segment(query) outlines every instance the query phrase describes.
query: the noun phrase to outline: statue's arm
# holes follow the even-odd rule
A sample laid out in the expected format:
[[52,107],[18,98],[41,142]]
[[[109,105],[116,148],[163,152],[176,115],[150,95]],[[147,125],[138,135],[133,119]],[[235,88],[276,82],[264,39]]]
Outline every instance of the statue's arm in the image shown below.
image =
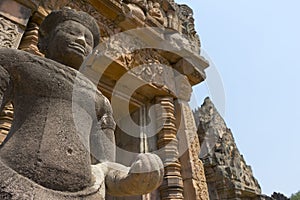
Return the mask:
[[116,163],[107,162],[101,164],[105,175],[105,183],[108,193],[113,196],[127,196],[140,195],[148,193],[154,190],[161,184],[163,177],[163,166],[162,162],[158,156],[154,154],[147,153],[143,154],[138,154],[137,158],[130,168],[120,164]]
[[17,80],[12,77],[18,77],[18,73],[16,69],[22,66],[24,62],[31,62],[40,58],[27,52],[11,48],[0,48],[0,102],[1,108],[0,106],[1,111],[2,111],[5,105],[11,100],[12,100],[13,94],[13,80]]
[[98,122],[96,130],[91,133],[91,138],[90,142],[91,148],[91,152],[92,156],[96,159],[96,163],[94,160],[93,164],[95,164],[99,162],[103,162],[108,161],[113,162],[115,161],[116,151],[115,136],[114,132],[116,124],[113,118],[113,115],[112,108],[108,99],[99,92],[97,95],[96,110],[97,114]]

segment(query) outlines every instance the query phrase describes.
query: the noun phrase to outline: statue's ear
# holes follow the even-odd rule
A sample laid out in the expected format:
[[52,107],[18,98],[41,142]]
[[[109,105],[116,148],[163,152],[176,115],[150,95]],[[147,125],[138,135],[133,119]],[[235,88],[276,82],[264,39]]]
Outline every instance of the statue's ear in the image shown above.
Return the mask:
[[47,34],[43,33],[40,29],[39,31],[38,45],[37,43],[37,45],[40,52],[44,54],[47,52],[49,39],[49,34]]

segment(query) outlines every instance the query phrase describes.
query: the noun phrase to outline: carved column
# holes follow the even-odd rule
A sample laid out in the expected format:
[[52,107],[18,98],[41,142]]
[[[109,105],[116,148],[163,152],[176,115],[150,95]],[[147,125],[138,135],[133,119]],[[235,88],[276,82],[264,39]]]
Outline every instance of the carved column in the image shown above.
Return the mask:
[[157,144],[160,151],[160,155],[163,161],[165,170],[164,179],[162,184],[159,189],[161,194],[161,200],[172,199],[183,199],[183,184],[181,174],[181,166],[178,160],[178,143],[176,135],[177,131],[175,124],[174,107],[173,97],[156,97],[156,104],[159,104],[156,107],[157,119],[158,137]]
[[186,76],[181,75],[176,78],[177,99],[175,103],[176,120],[177,120],[176,124],[178,127],[178,131],[177,138],[178,136],[180,158],[179,158],[181,165],[181,172],[183,180],[184,190],[184,198],[194,200],[208,200],[209,198],[203,164],[199,158],[200,150],[200,145],[199,141],[195,122],[192,111],[188,103],[191,95],[192,89]]

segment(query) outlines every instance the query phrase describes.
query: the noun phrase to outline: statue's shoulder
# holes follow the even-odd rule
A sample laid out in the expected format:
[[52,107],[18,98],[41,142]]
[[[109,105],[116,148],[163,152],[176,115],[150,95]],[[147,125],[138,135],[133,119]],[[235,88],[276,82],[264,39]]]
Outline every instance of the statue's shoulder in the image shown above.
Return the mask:
[[32,63],[40,61],[38,60],[43,60],[43,58],[39,56],[26,52],[21,50],[8,48],[0,48],[0,65],[5,66],[3,67],[15,66],[25,62],[30,62]]
[[[8,71],[18,72],[23,71],[30,71],[41,70],[46,70],[50,72],[55,75],[55,74],[60,75],[63,79],[72,83],[73,83],[75,79],[78,83],[82,83],[82,85],[87,87],[88,89],[92,89],[94,84],[84,75],[72,68],[57,62],[53,60],[29,53],[21,50],[6,48],[0,48],[0,66],[4,68]],[[21,70],[13,70],[15,69],[23,69]]]
[[27,52],[21,50],[9,48],[0,48],[0,55],[1,61],[6,60],[11,60],[12,62],[15,61],[26,58],[35,57],[36,55],[31,54]]
[[53,66],[59,67],[60,68],[64,68],[65,66],[50,59],[35,55],[22,50],[7,48],[0,48],[0,65],[6,68],[13,67],[19,67],[24,66],[29,63],[32,68],[36,65],[40,66],[43,65],[48,67]]

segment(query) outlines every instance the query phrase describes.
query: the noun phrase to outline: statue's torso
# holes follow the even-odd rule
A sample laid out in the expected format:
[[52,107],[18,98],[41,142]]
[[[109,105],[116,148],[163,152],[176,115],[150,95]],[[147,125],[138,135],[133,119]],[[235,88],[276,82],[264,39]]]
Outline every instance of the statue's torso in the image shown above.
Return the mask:
[[14,110],[14,121],[9,136],[0,149],[1,160],[14,170],[23,175],[46,187],[57,190],[78,191],[91,184],[91,176],[89,146],[89,135],[92,128],[97,121],[95,110],[95,103],[96,89],[90,81],[74,70],[55,62],[18,52],[20,53],[19,60],[3,66],[11,75]]

